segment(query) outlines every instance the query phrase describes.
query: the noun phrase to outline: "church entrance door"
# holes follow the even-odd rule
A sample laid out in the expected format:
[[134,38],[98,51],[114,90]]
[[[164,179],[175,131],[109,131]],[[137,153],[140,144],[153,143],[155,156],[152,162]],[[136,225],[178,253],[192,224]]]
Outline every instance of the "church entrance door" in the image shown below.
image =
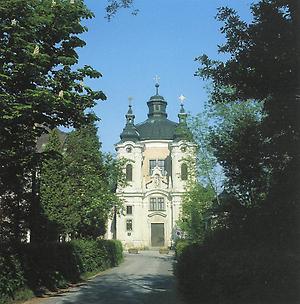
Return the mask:
[[164,224],[162,223],[152,223],[151,226],[151,246],[154,247],[163,247],[165,243],[164,236]]

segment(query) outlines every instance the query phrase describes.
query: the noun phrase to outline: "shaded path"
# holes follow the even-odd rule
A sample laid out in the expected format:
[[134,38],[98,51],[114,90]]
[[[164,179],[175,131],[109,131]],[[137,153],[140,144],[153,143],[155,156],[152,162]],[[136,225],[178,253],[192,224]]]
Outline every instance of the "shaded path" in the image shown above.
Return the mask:
[[146,251],[136,255],[126,254],[124,262],[118,267],[111,269],[89,281],[85,285],[71,289],[68,293],[42,300],[41,303],[46,304],[122,304],[133,304],[137,303],[154,304],[168,303],[177,304],[183,304],[176,291],[175,280],[173,273],[173,254],[161,255],[155,251]]

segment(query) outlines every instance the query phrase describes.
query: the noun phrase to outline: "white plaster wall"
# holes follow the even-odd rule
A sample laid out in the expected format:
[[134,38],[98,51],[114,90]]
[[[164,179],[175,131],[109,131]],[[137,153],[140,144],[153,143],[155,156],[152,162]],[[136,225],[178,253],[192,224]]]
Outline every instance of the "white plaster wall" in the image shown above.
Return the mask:
[[[133,215],[122,214],[117,217],[117,239],[121,240],[126,248],[135,247],[151,247],[151,223],[164,223],[165,246],[170,246],[174,228],[180,215],[182,196],[185,190],[186,182],[181,180],[181,164],[188,155],[193,155],[194,148],[193,144],[184,142],[160,141],[155,141],[147,141],[135,143],[133,142],[127,142],[116,145],[117,156],[126,158],[132,161],[133,169],[133,180],[126,188],[117,190],[118,195],[125,201],[125,212],[126,210],[126,205],[133,205]],[[172,181],[167,189],[154,189],[150,190],[145,188],[146,181],[150,178],[145,167],[151,157],[152,153],[155,160],[161,152],[163,159],[168,153],[172,160],[172,176],[170,176]],[[164,212],[160,211],[149,211],[150,196],[164,196],[166,209]],[[133,219],[133,229],[128,236],[126,229],[126,219]],[[131,147],[132,151],[128,154],[127,147]],[[112,237],[112,233],[108,232],[107,237]]]

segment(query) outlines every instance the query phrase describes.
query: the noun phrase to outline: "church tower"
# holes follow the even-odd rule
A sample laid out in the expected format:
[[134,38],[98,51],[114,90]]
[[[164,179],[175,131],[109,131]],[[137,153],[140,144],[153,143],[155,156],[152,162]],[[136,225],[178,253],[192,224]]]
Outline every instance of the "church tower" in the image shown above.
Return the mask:
[[159,84],[156,82],[156,94],[151,97],[147,103],[148,107],[148,117],[144,122],[135,124],[135,118],[131,104],[126,115],[126,124],[120,136],[121,140],[116,145],[117,157],[127,159],[125,170],[127,186],[121,189],[117,189],[117,195],[123,199],[125,206],[124,214],[116,215],[114,222],[109,223],[108,237],[121,240],[125,248],[160,247],[170,247],[176,236],[176,222],[179,218],[182,200],[188,176],[188,170],[186,159],[195,155],[195,145],[191,140],[191,135],[188,129],[186,120],[187,116],[183,106],[184,96],[180,95],[181,107],[178,115],[179,123],[167,120],[167,103],[163,96],[159,95]]

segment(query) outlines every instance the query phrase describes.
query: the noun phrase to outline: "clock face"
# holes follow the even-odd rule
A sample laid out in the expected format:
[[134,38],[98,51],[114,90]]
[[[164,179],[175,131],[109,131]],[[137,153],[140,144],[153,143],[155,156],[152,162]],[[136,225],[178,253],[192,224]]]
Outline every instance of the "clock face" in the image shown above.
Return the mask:
[[132,151],[132,147],[131,146],[127,146],[126,148],[126,152],[129,153],[133,152]]

